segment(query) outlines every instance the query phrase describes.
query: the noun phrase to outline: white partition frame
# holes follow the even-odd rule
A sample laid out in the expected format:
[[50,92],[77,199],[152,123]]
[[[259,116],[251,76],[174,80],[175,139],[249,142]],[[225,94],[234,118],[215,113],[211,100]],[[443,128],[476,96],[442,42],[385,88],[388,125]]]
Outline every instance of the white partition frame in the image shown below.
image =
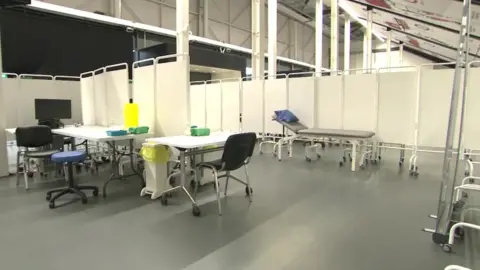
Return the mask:
[[[13,78],[2,78],[2,87],[1,85],[3,91],[2,104],[1,104],[4,108],[4,112],[6,116],[6,128],[14,128],[19,126],[18,115],[20,109],[18,105],[19,85],[19,75],[14,73],[3,73],[4,74]],[[10,89],[13,91],[6,90],[6,87],[11,88],[9,87],[14,87],[14,89]],[[8,137],[11,136],[7,134],[7,140],[13,139]]]
[[190,121],[191,125],[194,125],[202,128],[206,126],[207,113],[206,106],[206,81],[195,81],[190,83],[190,89],[189,87],[190,95]]
[[265,76],[263,82],[264,83],[263,90],[263,134],[273,134],[273,136],[278,134],[282,134],[282,126],[276,122],[272,121],[272,116],[274,115],[274,111],[288,109],[289,106],[288,99],[289,92],[288,87],[288,77],[284,75],[273,75],[269,76]]
[[109,127],[108,114],[107,99],[107,95],[106,90],[107,92],[106,79],[105,74],[106,72],[104,67],[98,69],[93,71],[93,91],[94,95],[95,117],[95,125]]
[[241,130],[240,123],[240,115],[241,111],[240,106],[240,99],[241,78],[234,78],[228,79],[221,80],[222,90],[222,121],[221,125],[222,131],[226,131],[237,132]]
[[[480,112],[480,106],[476,106],[480,97],[480,90],[477,90],[480,82],[480,72],[480,67],[472,67],[473,64],[479,64],[480,60],[475,60],[468,63],[465,76],[467,76],[467,92],[465,93],[464,100],[463,130],[461,140],[461,145],[460,149],[463,154],[462,159],[465,157],[480,156],[480,126],[477,119]],[[472,72],[475,73],[472,77]]]
[[80,74],[81,99],[82,109],[82,124],[88,126],[95,125],[96,121],[95,99],[94,84],[94,73],[95,72],[91,71]]
[[263,136],[264,124],[264,82],[262,78],[250,77],[242,78],[241,91],[241,110],[242,118],[241,127],[243,132],[254,132]]
[[223,91],[222,90],[222,80],[207,80],[205,85],[206,119],[206,127],[211,129],[213,131],[218,131],[222,130],[222,124],[223,120],[222,107],[223,107],[222,102],[223,101],[222,96]]
[[[344,96],[343,89],[343,72],[337,71],[330,71],[326,72],[315,72],[315,123],[314,128],[339,129],[343,128]],[[323,76],[324,73],[334,74],[336,75]],[[333,82],[333,87],[331,87]]]
[[[132,79],[133,83],[132,88],[132,96],[133,102],[139,106],[139,126],[149,126],[149,133],[155,133],[154,127],[155,125],[155,107],[156,71],[155,59],[153,58],[137,61],[132,64]],[[140,64],[146,64],[143,66]]]
[[[107,121],[108,126],[112,126],[123,125],[124,120],[123,113],[123,109],[125,105],[129,102],[129,69],[127,63],[119,63],[121,64],[110,65],[105,67],[106,100],[107,112]],[[110,70],[114,68],[116,70]]]
[[[18,110],[18,126],[26,126],[37,125],[38,123],[35,117],[35,106],[34,99],[52,99],[56,98],[54,87],[53,76],[48,75],[28,74],[21,74],[19,77],[19,89],[17,101]],[[28,79],[30,78],[36,78],[34,79]]]
[[[317,114],[315,113],[316,103],[316,86],[315,73],[292,73],[287,76],[287,108],[299,118],[302,123],[308,127],[314,127],[317,120]],[[300,81],[304,81],[302,83],[308,85],[304,85],[296,90],[293,84],[300,82]],[[301,77],[295,78],[290,77],[297,75],[308,75]]]
[[59,75],[54,77],[54,81],[55,89],[57,92],[57,97],[60,99],[64,99],[71,100],[71,105],[72,115],[71,119],[62,120],[63,124],[69,125],[83,122],[82,117],[82,107],[81,90],[81,86],[80,77],[74,76],[67,76]]

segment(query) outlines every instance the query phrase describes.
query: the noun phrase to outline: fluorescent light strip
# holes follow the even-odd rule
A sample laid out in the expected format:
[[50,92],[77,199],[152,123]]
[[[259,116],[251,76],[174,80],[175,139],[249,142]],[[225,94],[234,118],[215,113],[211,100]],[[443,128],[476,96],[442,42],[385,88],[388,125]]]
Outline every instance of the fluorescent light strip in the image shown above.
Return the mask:
[[[112,25],[117,25],[127,27],[129,27],[140,30],[171,37],[176,37],[176,31],[150,25],[130,21],[113,17],[75,9],[43,2],[36,0],[32,0],[32,3],[28,6],[31,8],[57,14],[100,22]],[[250,49],[209,39],[202,37],[190,35],[189,40],[209,45],[227,48],[236,51],[248,54],[252,54],[252,50]],[[283,57],[278,56],[277,59],[291,64],[302,66],[310,68],[314,68],[315,66],[307,63]]]
[[[359,23],[364,27],[367,28],[367,24],[365,20],[361,19],[360,19],[359,15],[355,12],[345,0],[339,0],[339,7],[340,7],[352,18]],[[385,40],[383,36],[372,29],[372,32],[380,41],[385,42]]]

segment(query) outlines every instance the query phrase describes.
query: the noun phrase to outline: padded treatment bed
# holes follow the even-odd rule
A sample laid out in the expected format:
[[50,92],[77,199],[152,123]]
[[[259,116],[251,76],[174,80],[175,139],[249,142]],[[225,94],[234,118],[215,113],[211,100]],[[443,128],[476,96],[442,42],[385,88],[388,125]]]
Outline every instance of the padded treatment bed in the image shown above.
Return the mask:
[[[272,119],[283,126],[284,128],[296,134],[292,136],[287,136],[279,140],[279,142],[273,147],[278,149],[277,155],[279,160],[281,160],[281,149],[283,144],[288,144],[289,148],[289,156],[292,157],[292,148],[291,146],[294,140],[300,137],[314,140],[316,139],[327,138],[349,140],[352,145],[352,165],[351,170],[355,172],[356,164],[356,147],[359,141],[367,142],[375,136],[375,133],[371,131],[354,130],[334,129],[309,128],[300,122],[288,122]],[[363,167],[363,162],[367,154],[372,153],[369,151],[364,151],[361,159],[360,166]],[[306,147],[305,156],[308,161],[312,161],[308,155]],[[345,161],[345,160],[340,162],[341,167]],[[311,147],[317,147],[315,145]]]

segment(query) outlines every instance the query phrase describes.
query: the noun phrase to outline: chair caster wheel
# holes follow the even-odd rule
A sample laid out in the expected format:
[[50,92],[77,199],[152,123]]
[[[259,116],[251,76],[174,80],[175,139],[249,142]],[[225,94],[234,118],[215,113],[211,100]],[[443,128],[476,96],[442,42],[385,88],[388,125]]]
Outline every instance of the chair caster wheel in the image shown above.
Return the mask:
[[33,172],[27,172],[27,176],[30,178],[32,178],[34,174]]
[[99,195],[99,191],[97,190],[93,190],[93,196],[96,197]]
[[248,187],[245,187],[245,192],[248,197],[249,195],[253,194],[253,188],[252,190],[251,186],[249,190]]
[[81,199],[82,204],[87,204],[88,200],[85,196],[84,198]]
[[451,245],[447,244],[444,244],[442,247],[443,251],[447,253],[451,253],[452,252],[452,248]]
[[168,200],[165,194],[160,197],[160,201],[163,206],[167,206],[168,204]]
[[50,201],[51,197],[52,197],[51,194],[47,194],[46,197],[46,201]]
[[52,200],[50,203],[49,201],[49,207],[50,209],[54,209],[55,208],[55,204]]
[[342,168],[344,164],[341,160],[339,163],[340,168],[341,166]]
[[309,162],[311,162],[311,158],[307,157],[306,156],[306,161]]
[[200,208],[197,206],[193,206],[192,211],[192,215],[196,217],[199,217],[201,214]]

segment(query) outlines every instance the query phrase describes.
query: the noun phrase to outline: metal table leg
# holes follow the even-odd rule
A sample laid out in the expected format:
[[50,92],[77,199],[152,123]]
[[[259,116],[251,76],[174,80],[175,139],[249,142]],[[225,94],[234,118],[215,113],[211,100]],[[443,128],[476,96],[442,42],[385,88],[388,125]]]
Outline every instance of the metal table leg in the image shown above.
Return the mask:
[[356,169],[356,153],[357,141],[355,140],[351,140],[352,144],[352,151],[351,155],[352,159],[351,166],[351,170],[353,173]]

